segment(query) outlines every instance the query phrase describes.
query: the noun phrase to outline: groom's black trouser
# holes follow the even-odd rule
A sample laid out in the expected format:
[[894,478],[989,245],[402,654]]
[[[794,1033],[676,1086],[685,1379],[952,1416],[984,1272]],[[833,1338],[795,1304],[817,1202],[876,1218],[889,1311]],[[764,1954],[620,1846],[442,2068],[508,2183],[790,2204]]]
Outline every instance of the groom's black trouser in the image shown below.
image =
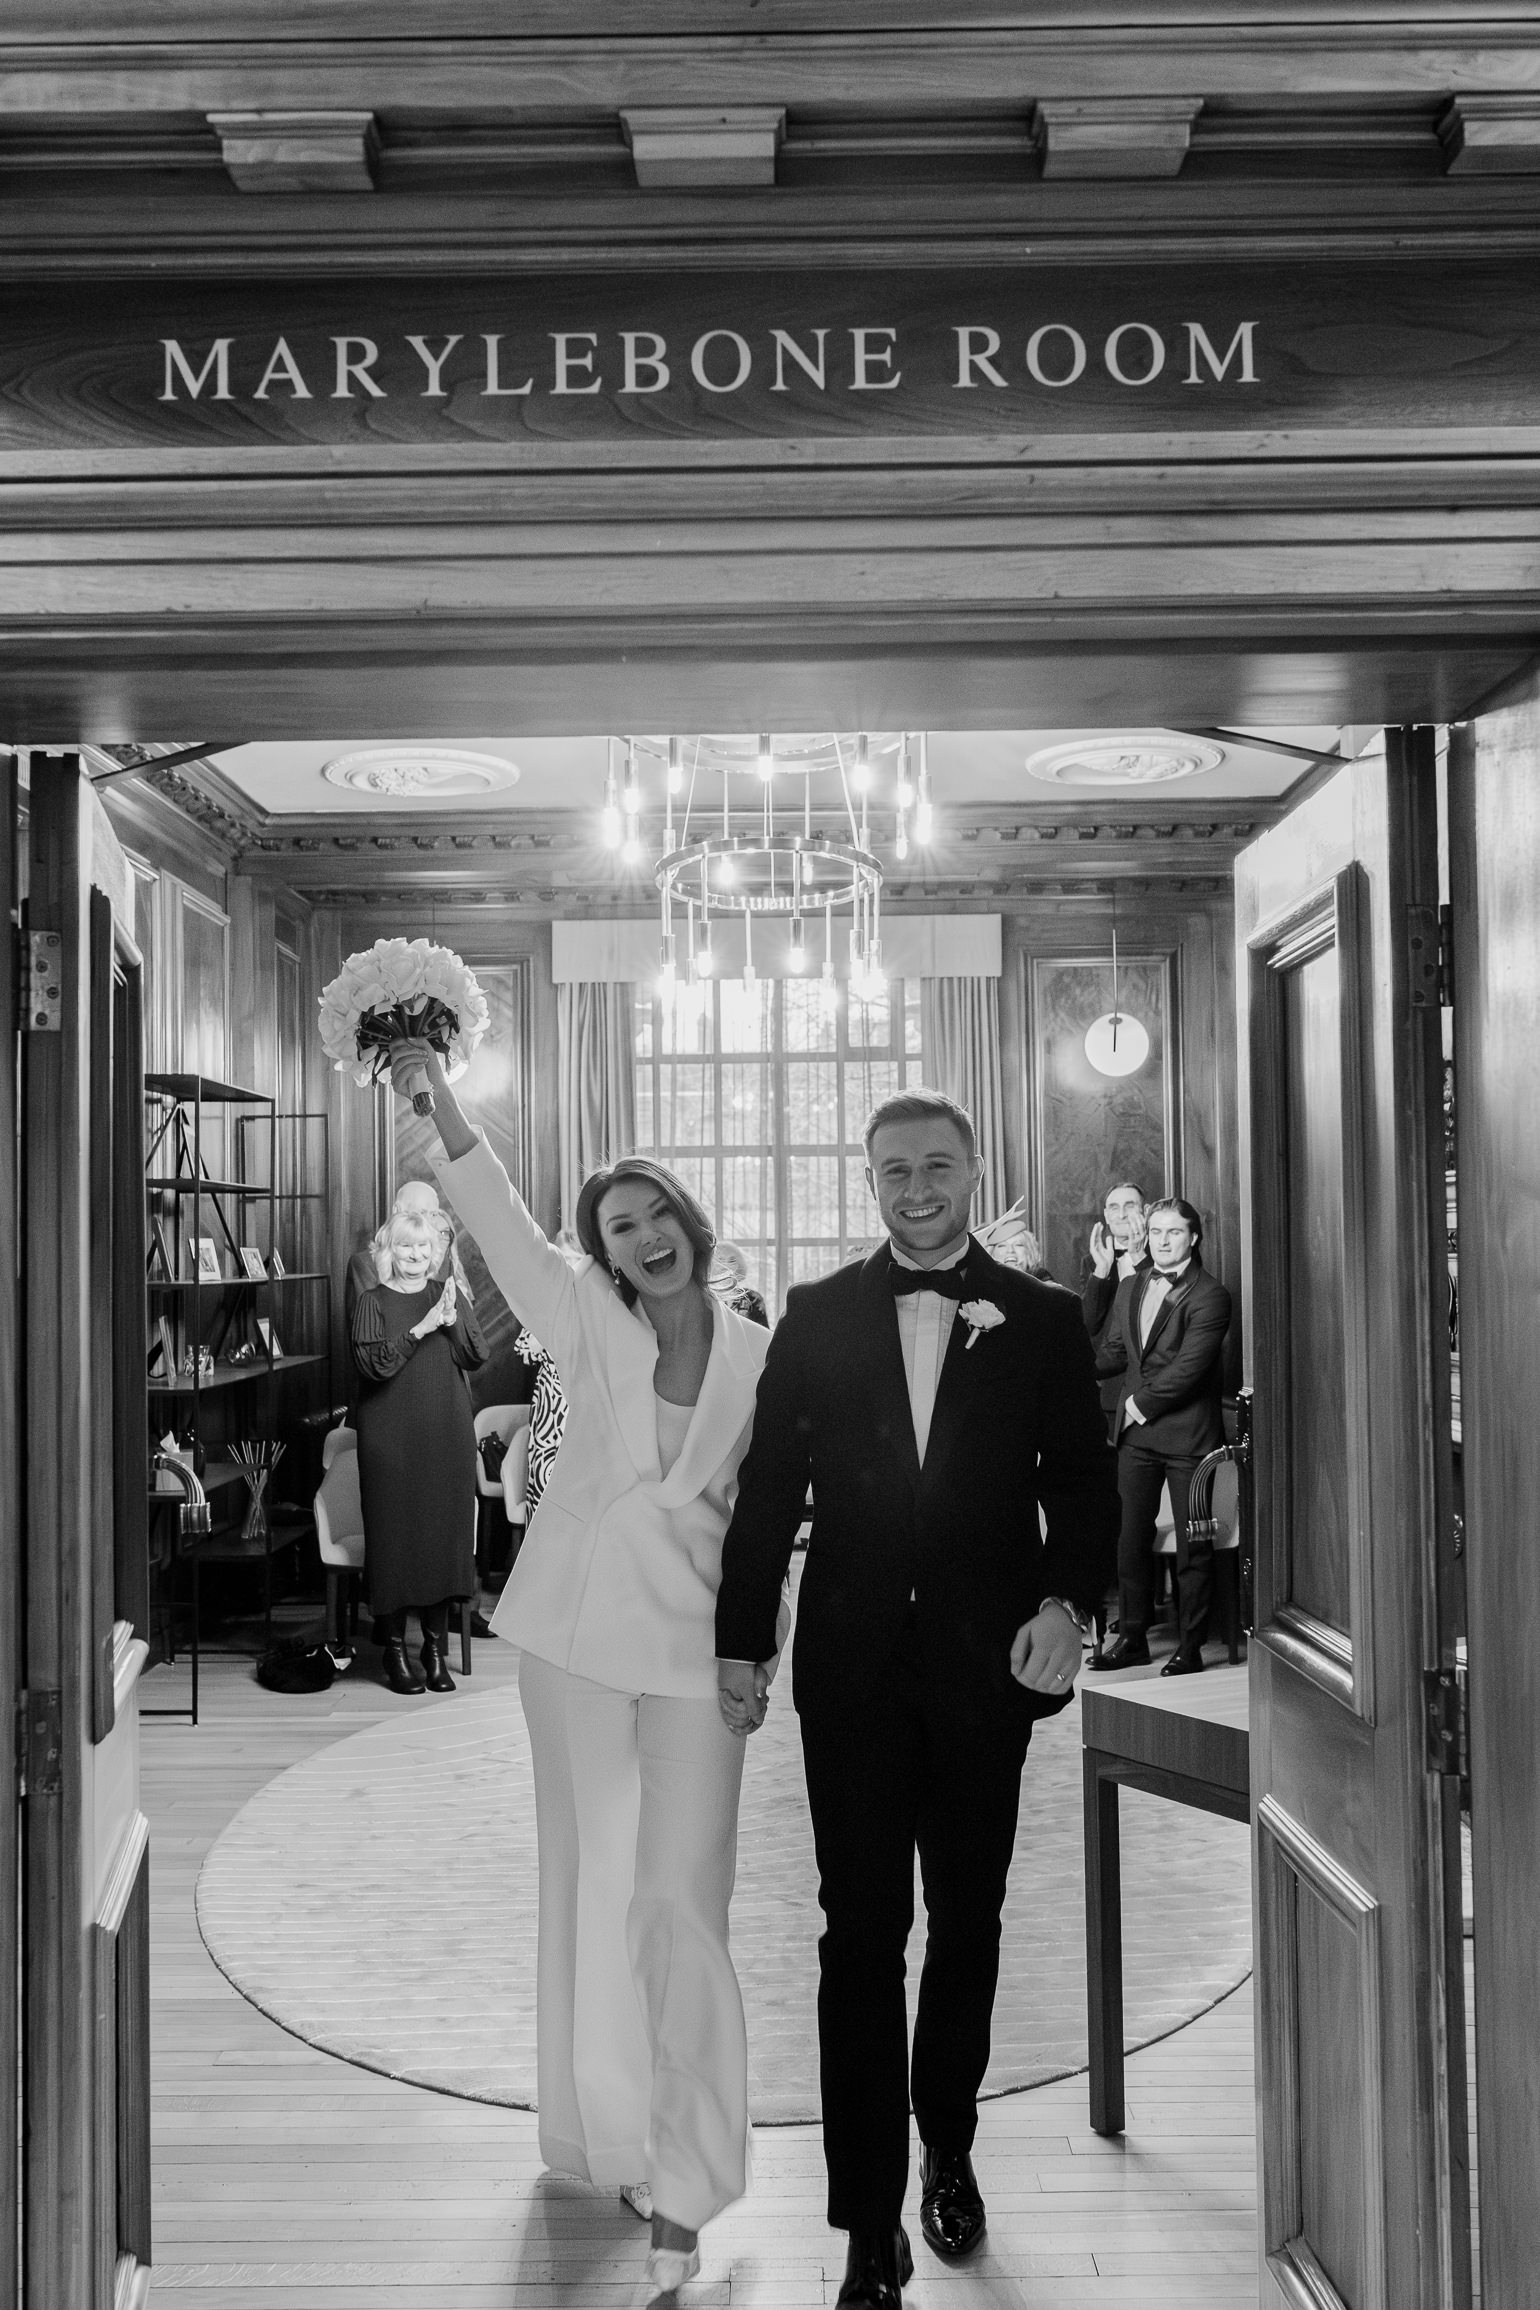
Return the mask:
[[[860,1672],[840,1691],[798,1691],[798,1703],[826,1929],[820,1941],[819,2033],[829,2223],[838,2229],[885,2228],[898,2224],[908,2176],[910,2090],[920,2138],[931,2147],[967,2152],[975,2138],[977,2093],[987,2065],[999,1958],[1000,1916],[1015,1838],[1021,1772],[1031,1719],[1004,1696],[981,1702],[977,1684],[939,1683],[922,1673],[911,1607],[910,1623],[880,1681]],[[915,1850],[919,1852],[928,1925],[911,2064],[907,2044],[905,1950],[913,1919]]]

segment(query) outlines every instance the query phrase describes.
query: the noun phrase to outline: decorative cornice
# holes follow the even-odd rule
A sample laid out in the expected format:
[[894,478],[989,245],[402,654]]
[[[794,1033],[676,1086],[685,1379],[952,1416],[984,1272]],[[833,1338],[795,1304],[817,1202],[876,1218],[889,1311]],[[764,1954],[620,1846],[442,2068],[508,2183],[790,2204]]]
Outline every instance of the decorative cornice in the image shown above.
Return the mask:
[[[593,811],[528,812],[456,818],[441,814],[409,819],[307,818],[296,823],[269,819],[238,855],[239,872],[301,889],[317,904],[372,905],[397,902],[404,890],[432,903],[639,912],[657,903],[651,865],[629,868],[599,845]],[[1225,884],[1236,851],[1282,812],[1279,802],[1164,803],[1157,809],[1025,803],[946,806],[940,837],[924,857],[902,865],[886,857],[885,900],[901,903],[984,900],[1009,892],[1084,888],[1110,876],[1121,886],[1147,881],[1167,889]],[[643,822],[642,839],[649,860],[662,852],[662,822]],[[829,829],[843,832],[843,822],[828,818]]]
[[1170,177],[1180,173],[1191,144],[1193,124],[1204,106],[1202,97],[1168,96],[1120,96],[1091,99],[1050,97],[1037,103],[1032,124],[1044,178],[1113,180]]
[[1456,96],[1437,124],[1450,173],[1535,176],[1540,173],[1540,93],[1469,93]]
[[712,186],[767,186],[776,183],[776,155],[786,132],[785,107],[676,105],[622,109],[619,118],[634,161],[636,184],[643,189]]

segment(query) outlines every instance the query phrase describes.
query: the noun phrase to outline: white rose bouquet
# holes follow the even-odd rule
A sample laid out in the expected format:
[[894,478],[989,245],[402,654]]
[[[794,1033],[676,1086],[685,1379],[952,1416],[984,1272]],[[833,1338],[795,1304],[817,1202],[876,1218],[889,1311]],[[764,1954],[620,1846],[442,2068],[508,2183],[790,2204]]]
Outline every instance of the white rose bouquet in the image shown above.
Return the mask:
[[[323,1046],[338,1072],[350,1072],[361,1088],[389,1073],[389,1047],[408,1037],[427,1041],[443,1060],[449,1080],[461,1075],[490,1024],[489,1008],[473,974],[455,952],[421,938],[413,940],[379,939],[372,948],[351,955],[320,997],[320,1030]],[[425,1073],[413,1093],[413,1110],[425,1116],[433,1112],[434,1101]]]

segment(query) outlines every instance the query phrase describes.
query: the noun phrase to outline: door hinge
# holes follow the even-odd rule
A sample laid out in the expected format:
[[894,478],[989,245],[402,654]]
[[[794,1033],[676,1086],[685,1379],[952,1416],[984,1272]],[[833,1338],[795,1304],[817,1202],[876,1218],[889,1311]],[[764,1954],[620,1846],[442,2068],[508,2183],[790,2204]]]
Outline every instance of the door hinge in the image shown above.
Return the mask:
[[63,941],[60,931],[31,931],[20,934],[21,1025],[24,1032],[61,1032],[63,1001],[62,978]]
[[1450,909],[1414,905],[1407,908],[1407,947],[1409,1002],[1414,1011],[1433,1010],[1453,1002],[1453,947]]
[[1456,1669],[1436,1669],[1424,1671],[1424,1690],[1427,1770],[1465,1780],[1469,1772],[1467,1682],[1464,1671]]
[[1455,999],[1455,975],[1452,907],[1445,902],[1438,909],[1438,951],[1439,997],[1442,1007],[1452,1007]]
[[58,1795],[62,1788],[62,1698],[57,1688],[23,1692],[17,1706],[17,1754],[18,1792],[21,1797]]

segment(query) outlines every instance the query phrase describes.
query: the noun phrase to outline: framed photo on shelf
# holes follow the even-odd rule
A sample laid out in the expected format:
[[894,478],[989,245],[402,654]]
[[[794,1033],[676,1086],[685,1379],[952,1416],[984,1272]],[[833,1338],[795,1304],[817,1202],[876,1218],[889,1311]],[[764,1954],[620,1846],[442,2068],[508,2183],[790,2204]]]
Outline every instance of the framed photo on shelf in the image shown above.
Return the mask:
[[263,1316],[257,1316],[256,1321],[257,1329],[266,1350],[275,1362],[282,1360],[282,1350],[271,1320]]
[[241,1245],[240,1250],[240,1258],[247,1278],[253,1281],[267,1281],[267,1269],[260,1250],[250,1245]]
[[193,1256],[197,1280],[201,1283],[219,1283],[225,1280],[220,1264],[217,1246],[213,1238],[203,1237],[189,1237],[189,1243]]
[[148,1376],[152,1379],[170,1383],[177,1377],[177,1363],[171,1331],[166,1317],[162,1315],[156,1318],[154,1333],[149,1348]]
[[278,1250],[274,1248],[269,1257],[269,1273],[273,1279],[281,1279],[285,1276],[286,1271],[282,1257]]

